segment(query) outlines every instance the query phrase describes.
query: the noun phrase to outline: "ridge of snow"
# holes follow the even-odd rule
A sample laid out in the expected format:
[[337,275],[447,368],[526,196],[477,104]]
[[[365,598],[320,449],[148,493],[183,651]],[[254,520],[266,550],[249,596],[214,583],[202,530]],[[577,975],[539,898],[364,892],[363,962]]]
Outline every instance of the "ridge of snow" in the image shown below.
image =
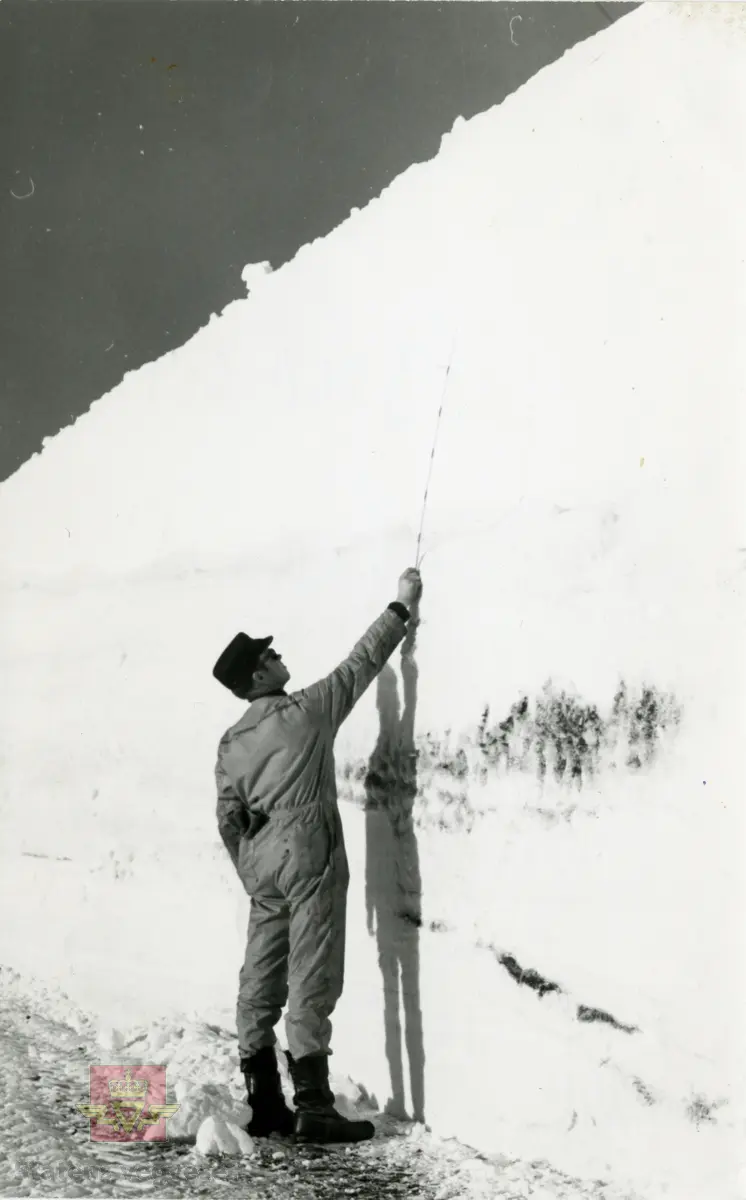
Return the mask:
[[[254,551],[279,539],[325,545],[403,520],[414,530],[435,409],[454,332],[456,343],[430,528],[441,518],[449,482],[466,490],[464,438],[474,449],[464,519],[538,487],[566,505],[596,489],[640,491],[640,457],[658,486],[670,487],[691,467],[690,434],[671,426],[672,400],[654,400],[654,391],[691,393],[704,366],[697,344],[720,356],[723,379],[741,363],[729,335],[739,320],[739,305],[718,312],[681,288],[695,272],[725,296],[734,286],[744,238],[741,222],[729,216],[744,186],[742,171],[726,150],[739,139],[744,117],[738,52],[700,21],[685,22],[662,5],[645,5],[624,20],[574,48],[494,109],[457,125],[434,159],[406,170],[374,202],[261,281],[257,295],[233,303],[187,344],[132,374],[0,488],[0,534],[6,575],[50,573],[96,563],[127,570],[179,549],[235,551],[244,541],[244,492],[267,486],[276,468],[255,454],[249,490],[241,482],[242,463],[259,422],[265,444],[283,455],[281,472],[307,500],[302,510],[264,509],[250,539]],[[518,457],[513,467],[496,445],[502,487],[487,468],[485,437],[497,437]],[[566,434],[585,425],[583,481],[578,495],[580,461]],[[316,418],[297,443],[286,436],[310,407]],[[582,397],[601,385],[609,398],[597,413]],[[486,418],[489,391],[502,397],[499,424]],[[336,448],[365,446],[352,472]],[[602,434],[602,423],[621,405],[626,421]],[[697,446],[701,470],[715,451],[702,436]],[[543,437],[530,448],[541,394]],[[595,294],[603,277],[616,282],[599,306]],[[485,359],[484,350],[496,338],[500,351],[495,362]],[[694,188],[701,176],[700,155],[708,170],[707,188]],[[629,59],[635,59],[636,91],[628,88]],[[562,315],[571,281],[573,319]],[[550,409],[560,401],[570,409],[562,421]],[[717,45],[718,76],[705,66]],[[530,330],[541,330],[541,351],[534,352]],[[661,63],[671,78],[667,89],[658,83]],[[684,188],[689,202],[685,215],[678,200]],[[218,478],[220,521],[214,518]],[[642,354],[646,373],[633,369]],[[678,352],[689,339],[687,362]],[[703,69],[688,69],[692,54]],[[332,502],[342,489],[346,505]]]

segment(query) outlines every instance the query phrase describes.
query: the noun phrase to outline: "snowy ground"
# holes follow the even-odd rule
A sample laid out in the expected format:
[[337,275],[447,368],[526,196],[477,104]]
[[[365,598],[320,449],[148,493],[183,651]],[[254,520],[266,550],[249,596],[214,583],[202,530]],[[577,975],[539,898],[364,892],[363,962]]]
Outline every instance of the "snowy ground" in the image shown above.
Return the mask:
[[[691,1197],[732,1195],[742,1117],[737,1046],[738,994],[728,996],[720,984],[730,931],[711,933],[734,886],[726,871],[713,879],[712,856],[723,851],[729,826],[712,818],[693,846],[693,826],[682,805],[657,805],[655,772],[622,790],[624,805],[600,815],[549,816],[520,797],[514,811],[490,811],[490,786],[471,788],[487,810],[469,833],[425,822],[415,833],[394,840],[386,813],[362,811],[349,801],[342,804],[352,872],[346,993],[335,1017],[335,1067],[337,1090],[349,1100],[368,1094],[380,1109],[392,1101],[394,1078],[384,1036],[387,1006],[378,953],[394,953],[405,976],[403,993],[394,982],[405,1106],[411,1115],[421,1070],[429,1125],[504,1165],[511,1158],[520,1174],[539,1158],[574,1179],[578,1195],[599,1179],[632,1195]],[[66,844],[61,830],[45,827],[59,842],[56,856],[44,826],[24,832],[23,845],[3,854],[0,903],[17,918],[0,933],[0,959],[29,976],[58,981],[90,1014],[86,1027],[100,1049],[77,1060],[83,1081],[89,1061],[124,1061],[122,1047],[139,1062],[165,1063],[178,1100],[192,1099],[170,1132],[193,1134],[207,1115],[241,1123],[233,1009],[248,903],[213,832],[181,845],[145,845],[147,829],[142,823],[111,850]],[[390,902],[414,849],[422,884],[422,926],[417,930],[394,920]],[[562,990],[541,995],[516,980],[498,960],[502,954]],[[606,1012],[616,1023],[577,1020],[580,1007]],[[40,1014],[56,1012],[55,990],[45,989]],[[422,802],[438,790],[425,779]],[[666,855],[666,896],[658,891]],[[7,1014],[17,1030],[24,1009]],[[494,1188],[506,1186],[500,1168]]]
[[135,1064],[155,1057],[168,1063],[170,1089],[182,1105],[166,1143],[137,1143],[127,1146],[93,1143],[77,1105],[87,1100],[88,1067],[113,1048],[93,1022],[58,992],[22,983],[17,973],[0,967],[0,1040],[4,1062],[0,1079],[0,1194],[5,1196],[106,1197],[118,1195],[255,1197],[259,1200],[315,1200],[343,1196],[380,1199],[447,1200],[466,1195],[478,1197],[537,1197],[541,1200],[634,1200],[634,1195],[599,1183],[581,1183],[545,1164],[477,1154],[452,1139],[439,1139],[421,1125],[408,1124],[370,1111],[350,1080],[336,1077],[339,1107],[372,1116],[378,1129],[375,1140],[361,1146],[320,1155],[312,1148],[291,1149],[281,1141],[256,1141],[242,1156],[198,1152],[194,1135],[206,1113],[229,1120],[246,1120],[235,1083],[236,1039],[220,1029],[202,1023],[131,1030],[116,1039],[116,1061]]

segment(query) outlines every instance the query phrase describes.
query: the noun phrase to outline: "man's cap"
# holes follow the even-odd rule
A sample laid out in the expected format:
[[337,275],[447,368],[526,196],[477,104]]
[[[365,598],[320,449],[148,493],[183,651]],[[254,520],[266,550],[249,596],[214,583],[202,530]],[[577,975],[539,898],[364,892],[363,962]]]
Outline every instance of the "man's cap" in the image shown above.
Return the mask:
[[256,639],[249,637],[245,632],[239,632],[224,650],[213,667],[213,676],[229,690],[245,686],[258,665],[260,657],[273,641],[273,636]]

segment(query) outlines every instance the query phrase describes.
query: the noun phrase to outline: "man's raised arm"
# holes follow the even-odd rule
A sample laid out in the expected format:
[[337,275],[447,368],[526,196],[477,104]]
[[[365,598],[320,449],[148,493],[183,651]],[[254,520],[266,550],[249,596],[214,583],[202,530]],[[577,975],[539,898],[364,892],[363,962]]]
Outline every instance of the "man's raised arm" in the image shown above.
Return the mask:
[[420,597],[422,586],[419,571],[411,567],[400,577],[397,597],[371,625],[349,654],[328,676],[297,694],[300,702],[319,708],[330,721],[335,734],[406,634],[411,607]]

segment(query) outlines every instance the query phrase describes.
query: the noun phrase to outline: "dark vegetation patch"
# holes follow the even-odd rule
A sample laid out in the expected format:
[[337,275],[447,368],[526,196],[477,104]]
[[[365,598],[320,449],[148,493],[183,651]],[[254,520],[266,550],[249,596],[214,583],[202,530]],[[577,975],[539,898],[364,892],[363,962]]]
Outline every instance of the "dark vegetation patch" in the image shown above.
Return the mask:
[[[503,718],[495,721],[487,704],[477,725],[454,746],[451,728],[439,735],[429,732],[416,735],[406,746],[394,744],[379,748],[371,760],[348,761],[340,769],[340,794],[368,810],[385,810],[393,820],[401,816],[418,827],[434,826],[448,832],[471,832],[480,813],[472,785],[513,774],[553,783],[572,795],[597,782],[602,773],[628,772],[634,774],[654,765],[666,736],[676,731],[683,713],[675,697],[645,683],[635,690],[622,681],[606,709],[547,682],[537,696],[520,695]],[[545,813],[549,818],[568,814],[559,810]]]
[[590,1007],[583,1005],[579,1005],[577,1011],[577,1019],[582,1022],[588,1023],[597,1022],[606,1023],[619,1030],[628,1033],[639,1032],[638,1027],[623,1024],[619,1022],[610,1014],[594,1007]]
[[[541,999],[548,993],[564,994],[564,990],[557,982],[549,980],[533,968],[522,967],[513,955],[499,950],[492,945],[483,944],[483,948],[490,950],[500,964],[519,985],[528,987],[537,993]],[[604,1010],[584,1005],[578,1005],[576,1011],[577,1020],[584,1023],[600,1022],[608,1024],[620,1031],[627,1033],[640,1032],[636,1027],[622,1023]]]
[[633,693],[622,680],[607,711],[564,690],[556,691],[548,680],[539,695],[532,700],[526,695],[519,697],[502,720],[490,723],[490,706],[485,706],[478,726],[476,742],[487,766],[496,770],[528,772],[543,780],[551,775],[557,783],[580,787],[598,775],[603,765],[615,770],[622,767],[633,772],[650,765],[656,757],[662,734],[679,724],[682,710],[673,696],[645,683]]
[[635,1076],[632,1082],[635,1089],[646,1105],[651,1106],[655,1103],[655,1097],[651,1091],[644,1082]]
[[498,960],[516,982],[537,991],[540,997],[551,992],[561,992],[561,988],[557,983],[548,981],[533,969],[521,968],[517,961],[511,954],[498,954]]

